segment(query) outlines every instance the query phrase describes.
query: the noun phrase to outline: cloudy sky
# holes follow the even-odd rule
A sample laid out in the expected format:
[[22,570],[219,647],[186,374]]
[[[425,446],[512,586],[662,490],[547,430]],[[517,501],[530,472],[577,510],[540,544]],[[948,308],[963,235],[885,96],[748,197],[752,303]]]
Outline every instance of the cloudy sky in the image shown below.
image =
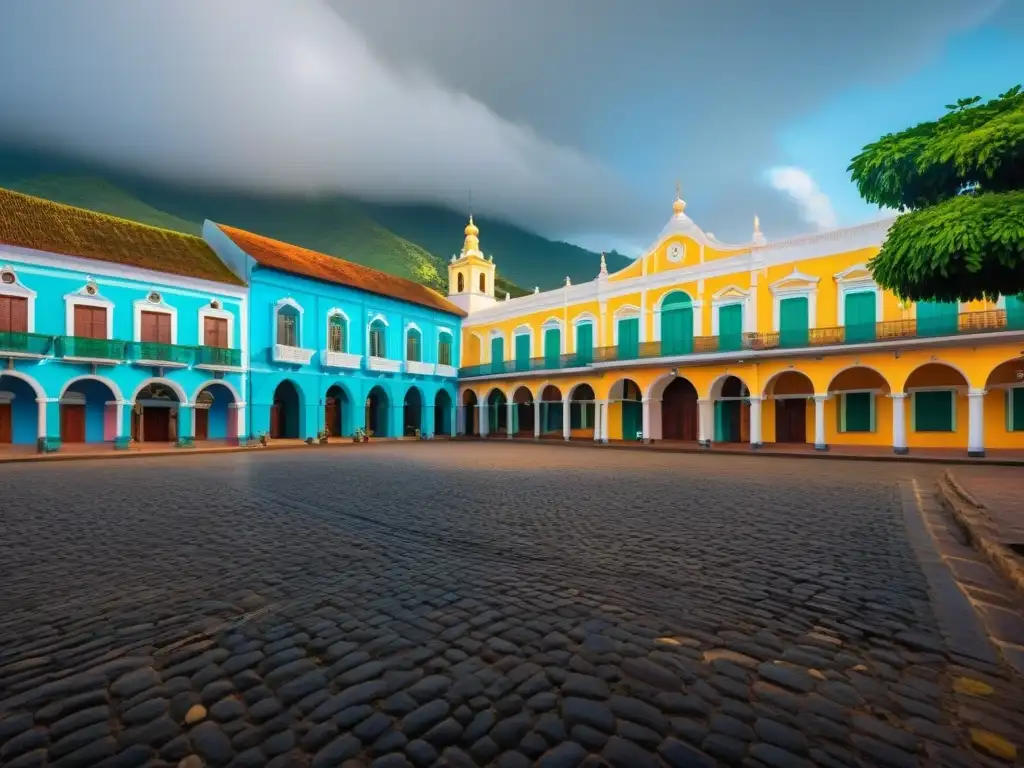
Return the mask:
[[26,0],[0,3],[0,143],[51,148],[170,181],[299,194],[345,192],[381,199],[438,201],[465,209],[471,191],[474,208],[590,247],[632,249],[648,244],[669,216],[675,181],[681,181],[691,217],[723,240],[749,239],[754,212],[769,238],[859,222],[879,214],[861,202],[844,169],[861,146],[883,134],[941,114],[943,105],[965,95],[993,96],[1024,78],[1024,2],[1020,0],[424,0],[91,0]]

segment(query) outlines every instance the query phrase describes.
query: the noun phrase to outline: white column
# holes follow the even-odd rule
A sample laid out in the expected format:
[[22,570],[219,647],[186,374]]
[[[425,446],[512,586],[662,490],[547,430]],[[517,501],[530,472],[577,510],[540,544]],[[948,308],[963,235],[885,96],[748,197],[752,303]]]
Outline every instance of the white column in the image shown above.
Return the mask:
[[47,425],[47,410],[49,402],[55,402],[57,399],[49,398],[37,398],[35,402],[37,403],[37,438],[42,439],[47,437],[46,431]]
[[762,400],[758,397],[752,397],[749,404],[750,410],[750,446],[755,449],[762,447]]
[[[968,392],[969,415],[968,424],[968,457],[985,457],[984,432],[984,398],[987,392],[983,389],[970,388]],[[954,408],[957,405],[954,400]]]
[[541,433],[541,400],[535,400],[533,405],[534,409],[534,439],[539,440]]
[[600,421],[601,431],[601,442],[607,444],[609,441],[609,414],[610,404],[608,400],[604,400],[600,402],[601,417]]
[[651,411],[651,402],[649,398],[643,398],[642,403],[642,422],[643,442],[648,444],[652,442]]
[[825,434],[825,402],[828,398],[828,394],[814,394],[815,410],[815,450],[823,451],[828,450]]
[[893,393],[889,395],[892,400],[892,441],[894,452],[899,455],[906,455],[909,451],[907,444],[905,404],[907,399],[907,393]]
[[712,443],[713,433],[713,411],[714,401],[710,400],[698,400],[698,435],[699,443],[705,447],[710,447]]
[[513,439],[513,412],[518,406],[511,400],[507,400],[506,405],[507,439]]
[[[122,406],[130,404],[126,401],[113,401],[115,408],[115,422],[116,426],[115,439],[124,435],[123,423],[124,419],[124,410]],[[139,427],[141,434],[142,428],[141,419]]]
[[458,435],[461,431],[459,428],[459,420],[463,410],[457,406],[452,407],[451,419],[450,423],[452,426],[450,437]]
[[489,407],[486,405],[478,405],[479,431],[480,437],[487,437],[489,430]]
[[571,430],[570,423],[570,411],[571,403],[569,399],[565,399],[562,401],[563,413],[563,437],[566,441],[570,440],[570,434]]
[[605,401],[594,401],[594,442],[600,442],[602,438],[602,403]]

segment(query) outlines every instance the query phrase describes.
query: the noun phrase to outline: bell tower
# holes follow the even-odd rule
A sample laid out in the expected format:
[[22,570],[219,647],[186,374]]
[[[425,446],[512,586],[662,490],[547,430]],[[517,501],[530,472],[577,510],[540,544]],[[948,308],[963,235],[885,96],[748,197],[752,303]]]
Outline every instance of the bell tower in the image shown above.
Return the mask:
[[495,268],[493,257],[485,258],[479,247],[479,228],[474,224],[472,214],[464,231],[465,239],[462,251],[457,256],[453,255],[448,267],[449,285],[448,299],[469,314],[495,304]]

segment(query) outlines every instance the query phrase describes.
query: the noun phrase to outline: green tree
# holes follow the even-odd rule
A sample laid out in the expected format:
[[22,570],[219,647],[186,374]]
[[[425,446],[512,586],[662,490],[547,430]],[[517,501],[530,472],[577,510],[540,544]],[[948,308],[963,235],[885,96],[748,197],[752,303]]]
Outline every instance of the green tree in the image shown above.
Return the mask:
[[940,119],[885,136],[863,148],[848,167],[863,199],[901,212],[878,255],[868,264],[877,283],[905,300],[966,301],[1024,293],[1024,92],[1019,85],[983,104],[980,97],[961,99]]

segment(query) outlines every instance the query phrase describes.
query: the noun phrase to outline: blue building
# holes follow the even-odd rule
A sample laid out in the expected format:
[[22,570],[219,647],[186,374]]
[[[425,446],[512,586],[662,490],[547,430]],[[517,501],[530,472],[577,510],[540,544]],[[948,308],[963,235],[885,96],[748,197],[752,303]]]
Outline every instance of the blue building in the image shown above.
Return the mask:
[[64,444],[94,443],[126,448],[130,442],[192,445],[197,439],[235,442],[246,435],[245,399],[248,340],[247,288],[203,240],[0,189],[0,442],[52,451]]
[[207,243],[243,282],[249,284],[251,312],[249,374],[244,398],[249,404],[246,431],[253,437],[310,439],[325,431],[330,435],[348,435],[365,428],[376,437],[455,435],[457,396],[456,382],[462,310],[425,286],[327,255],[208,221],[202,232]]

